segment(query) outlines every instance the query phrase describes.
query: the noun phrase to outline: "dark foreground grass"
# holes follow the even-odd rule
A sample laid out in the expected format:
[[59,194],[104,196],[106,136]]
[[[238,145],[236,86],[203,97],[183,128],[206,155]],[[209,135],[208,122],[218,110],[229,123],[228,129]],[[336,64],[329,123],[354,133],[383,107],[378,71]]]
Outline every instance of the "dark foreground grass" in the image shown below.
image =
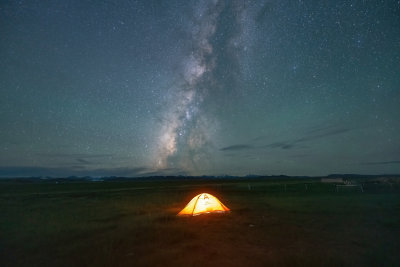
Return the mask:
[[[182,182],[107,182],[93,183],[89,182],[75,183],[26,183],[4,182],[0,183],[0,266],[7,266],[311,266],[400,266],[400,194],[391,188],[375,190],[372,186],[363,193],[356,191],[336,193],[333,186],[312,182],[306,185],[297,181],[245,181],[237,182],[186,181]],[[175,216],[194,195],[204,191],[214,194],[231,209],[231,214],[210,214],[186,218],[180,218]]]

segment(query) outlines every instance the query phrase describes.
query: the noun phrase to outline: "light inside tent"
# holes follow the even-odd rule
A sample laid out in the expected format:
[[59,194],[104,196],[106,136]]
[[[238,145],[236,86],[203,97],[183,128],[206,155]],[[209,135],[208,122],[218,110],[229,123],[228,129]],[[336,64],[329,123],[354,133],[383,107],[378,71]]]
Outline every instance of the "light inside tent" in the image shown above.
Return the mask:
[[183,215],[187,215],[194,216],[206,213],[219,212],[221,213],[230,211],[230,209],[220,202],[217,198],[210,194],[206,193],[201,193],[193,198],[185,207],[182,211],[178,213],[179,216]]

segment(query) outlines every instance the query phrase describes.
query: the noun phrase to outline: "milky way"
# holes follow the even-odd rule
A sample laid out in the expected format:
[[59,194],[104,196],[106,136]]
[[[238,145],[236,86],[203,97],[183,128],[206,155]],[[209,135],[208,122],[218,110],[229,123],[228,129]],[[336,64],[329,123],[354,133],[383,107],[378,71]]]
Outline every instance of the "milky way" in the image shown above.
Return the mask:
[[205,147],[211,142],[208,130],[214,126],[209,124],[209,119],[205,117],[201,109],[201,104],[207,96],[210,84],[206,77],[212,72],[215,62],[215,58],[213,54],[213,47],[210,41],[216,30],[216,24],[220,11],[221,7],[218,1],[200,1],[193,10],[192,25],[189,33],[191,37],[192,47],[191,51],[184,59],[182,66],[182,81],[179,81],[173,93],[174,97],[170,103],[167,103],[168,109],[160,127],[160,136],[157,166],[163,169],[169,167],[178,167],[184,170],[190,171],[197,167],[201,160],[205,160],[204,156]]

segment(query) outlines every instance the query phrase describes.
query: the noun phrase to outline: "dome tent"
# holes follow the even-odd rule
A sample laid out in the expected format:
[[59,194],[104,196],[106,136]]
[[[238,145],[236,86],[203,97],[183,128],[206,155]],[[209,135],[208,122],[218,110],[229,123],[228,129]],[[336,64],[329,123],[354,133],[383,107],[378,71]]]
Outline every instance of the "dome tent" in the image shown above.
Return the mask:
[[206,193],[202,193],[200,194],[195,196],[185,207],[182,211],[178,213],[178,216],[186,215],[193,216],[200,215],[200,214],[217,212],[221,213],[226,212],[228,212],[230,209],[220,202],[217,198],[210,194]]

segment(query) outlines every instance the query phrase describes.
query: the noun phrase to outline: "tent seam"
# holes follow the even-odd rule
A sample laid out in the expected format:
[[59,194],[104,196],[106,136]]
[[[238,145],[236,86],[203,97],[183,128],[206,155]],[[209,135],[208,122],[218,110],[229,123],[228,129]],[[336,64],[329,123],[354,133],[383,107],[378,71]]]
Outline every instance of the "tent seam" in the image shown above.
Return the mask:
[[193,208],[191,216],[192,215],[193,216],[195,208],[196,208],[197,203],[199,199],[203,193],[201,194],[200,194],[196,200],[196,201]]

